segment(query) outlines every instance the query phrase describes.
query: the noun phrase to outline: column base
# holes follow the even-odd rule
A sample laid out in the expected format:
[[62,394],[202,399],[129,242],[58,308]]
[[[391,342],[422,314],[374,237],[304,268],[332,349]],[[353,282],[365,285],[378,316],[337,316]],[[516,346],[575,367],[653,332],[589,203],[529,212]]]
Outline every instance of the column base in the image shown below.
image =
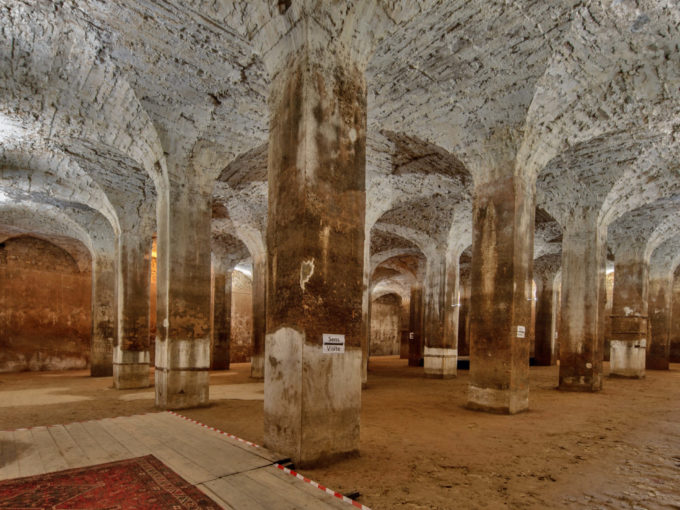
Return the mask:
[[670,366],[669,365],[669,360],[663,359],[653,358],[655,359],[646,359],[646,369],[651,370],[669,370]]
[[119,389],[129,389],[146,388],[150,386],[149,362],[150,355],[148,350],[138,351],[125,351],[115,348],[113,355],[113,376],[114,388]]
[[483,388],[469,384],[468,391],[468,399],[466,407],[472,410],[500,414],[515,414],[528,410],[529,396],[529,392],[528,388],[523,390],[502,390],[491,388]]
[[215,347],[212,354],[210,370],[228,370],[230,366],[229,353],[229,349],[227,348]]
[[198,369],[165,369],[156,367],[155,377],[156,381],[156,406],[162,409],[182,409],[207,406],[209,402],[209,372],[206,368]]
[[616,340],[612,339],[610,342],[610,377],[641,378],[645,376],[646,339],[630,340]]
[[266,371],[264,401],[264,426],[265,446],[291,458],[297,467],[317,467],[329,464],[338,459],[356,455],[358,451],[361,401],[361,385],[360,374],[362,355],[361,349],[348,349],[342,354],[324,354],[320,345],[305,344],[305,333],[285,327],[266,335]]
[[457,349],[445,348],[436,348],[424,347],[424,373],[427,378],[432,378],[449,379],[457,376]]
[[114,388],[119,390],[128,389],[137,389],[150,387],[150,383],[149,363],[133,363],[123,364],[113,363],[112,372],[114,383]]
[[554,359],[545,358],[537,356],[535,356],[534,359],[534,366],[554,366],[556,363]]
[[562,391],[581,392],[597,392],[602,390],[602,379],[601,375],[593,376],[565,377],[560,376],[558,390]]
[[90,368],[90,377],[111,377],[113,374],[113,365],[110,361],[109,363],[104,363],[92,364]]
[[214,361],[211,365],[210,370],[221,371],[229,370],[230,366],[228,362],[220,362],[222,361],[215,363]]
[[251,358],[251,373],[250,377],[254,379],[260,380],[264,380],[264,355],[253,355]]

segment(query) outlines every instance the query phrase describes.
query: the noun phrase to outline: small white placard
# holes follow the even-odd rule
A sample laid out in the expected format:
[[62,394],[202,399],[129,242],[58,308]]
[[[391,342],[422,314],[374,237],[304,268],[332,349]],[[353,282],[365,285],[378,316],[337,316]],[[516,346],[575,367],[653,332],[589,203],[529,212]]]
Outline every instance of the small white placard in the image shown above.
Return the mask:
[[323,334],[323,342],[322,353],[334,354],[345,353],[345,335],[337,334]]
[[412,340],[415,338],[414,332],[410,332],[409,335],[409,339]]
[[517,338],[525,338],[525,327],[523,326],[517,326]]

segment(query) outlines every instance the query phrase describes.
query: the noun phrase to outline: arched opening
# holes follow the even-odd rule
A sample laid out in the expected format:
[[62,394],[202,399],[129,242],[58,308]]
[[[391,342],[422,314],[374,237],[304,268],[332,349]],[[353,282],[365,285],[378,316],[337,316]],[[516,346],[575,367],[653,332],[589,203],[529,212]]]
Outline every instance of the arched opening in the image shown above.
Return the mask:
[[[71,253],[51,242],[33,236],[17,236],[0,243],[0,333],[0,372],[86,369],[90,362],[92,280],[90,263],[79,264]],[[87,253],[83,246],[83,257]]]
[[390,293],[375,297],[372,299],[371,311],[370,356],[385,356],[400,355],[401,349],[401,333],[404,324],[408,324],[408,307],[404,313],[404,307],[402,303],[402,297],[395,293]]
[[253,328],[253,310],[252,305],[253,291],[252,273],[249,264],[238,264],[232,273],[231,313],[230,363],[243,363],[251,361]]

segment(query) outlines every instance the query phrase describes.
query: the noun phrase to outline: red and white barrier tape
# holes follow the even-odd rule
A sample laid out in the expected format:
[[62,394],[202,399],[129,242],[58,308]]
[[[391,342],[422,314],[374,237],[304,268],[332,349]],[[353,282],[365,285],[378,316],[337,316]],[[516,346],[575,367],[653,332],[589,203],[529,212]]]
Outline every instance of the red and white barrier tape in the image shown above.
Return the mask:
[[[361,510],[369,510],[371,509],[345,496],[338,492],[328,488],[294,471],[279,464],[275,464],[277,468],[288,474],[297,478],[302,481],[307,483],[326,493],[343,501]],[[187,417],[173,411],[166,411],[173,415],[186,420],[202,427],[226,436],[256,448],[260,448],[260,446],[256,444],[220,430],[214,427],[209,426],[200,422]]]
[[345,496],[338,492],[328,488],[314,481],[307,478],[302,475],[279,464],[276,464],[277,467],[286,473],[299,479],[325,492],[330,495],[335,497],[362,510],[369,510],[371,509],[354,500]]
[[260,446],[256,444],[238,437],[234,435],[220,430],[197,421],[177,413],[173,411],[166,411],[173,415],[181,418],[198,425],[204,428],[211,430],[248,445],[256,448],[260,448]]

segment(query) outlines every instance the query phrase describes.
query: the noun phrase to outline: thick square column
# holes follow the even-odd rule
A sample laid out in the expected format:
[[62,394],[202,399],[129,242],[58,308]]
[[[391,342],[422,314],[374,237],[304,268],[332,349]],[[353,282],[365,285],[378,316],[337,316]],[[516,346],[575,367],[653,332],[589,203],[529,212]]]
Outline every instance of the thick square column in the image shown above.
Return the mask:
[[114,340],[117,334],[116,308],[115,297],[115,265],[113,260],[98,255],[93,261],[92,284],[92,339],[90,361],[90,372],[93,377],[113,376],[113,358]]
[[599,391],[602,387],[604,309],[606,301],[606,249],[605,232],[597,224],[596,214],[582,215],[571,220],[566,226],[563,240],[561,317],[559,331],[560,357],[559,389],[571,391]]
[[251,377],[260,380],[264,379],[264,367],[266,324],[266,274],[267,268],[266,261],[266,257],[263,256],[253,257],[252,303],[252,339],[251,362]]
[[271,119],[269,158],[267,324],[265,371],[264,429],[266,446],[289,456],[300,466],[319,465],[358,451],[361,398],[361,336],[365,198],[366,87],[362,70],[337,56],[340,52],[320,50],[333,42],[323,33],[305,33],[305,40],[323,41],[314,51],[303,45],[280,67],[272,84],[270,97]]
[[457,374],[457,357],[458,311],[457,301],[458,291],[458,262],[457,257],[451,256],[448,261],[442,256],[428,264],[426,277],[424,331],[425,338],[424,357],[424,372],[427,377],[436,378],[454,378]]
[[231,271],[214,264],[213,269],[213,304],[211,338],[211,370],[228,370],[230,365],[231,308],[231,296],[232,284]]
[[534,358],[537,365],[542,366],[550,366],[555,364],[557,358],[555,333],[557,325],[556,316],[556,310],[559,304],[559,294],[556,281],[562,258],[557,254],[547,254],[534,260],[533,271],[534,280],[536,285],[536,302],[534,326]]
[[511,176],[503,179],[476,185],[473,200],[472,282],[470,320],[470,380],[467,406],[472,409],[500,413],[513,414],[528,409],[530,348],[528,335],[531,313],[533,244],[535,203],[533,185],[518,176]]
[[470,302],[471,290],[470,271],[469,267],[465,274],[460,273],[460,303],[458,315],[458,345],[457,349],[459,357],[469,356],[470,352],[469,340],[470,326]]
[[206,405],[208,400],[210,353],[211,277],[211,186],[201,186],[197,183],[173,183],[167,197],[159,196],[158,247],[158,272],[157,331],[155,365],[156,406],[165,409],[179,409]]
[[113,377],[114,387],[118,389],[144,388],[150,385],[149,363],[150,281],[151,253],[152,239],[143,235],[123,234],[118,241],[119,258],[118,263],[118,276],[116,288],[117,294],[116,298],[119,309],[118,336],[114,343],[113,358]]
[[557,304],[558,293],[551,278],[546,280],[536,281],[537,287],[537,296],[535,322],[535,360],[537,365],[542,366],[550,366],[555,365],[557,355],[555,338],[556,324],[555,309]]
[[653,370],[669,370],[670,340],[672,300],[672,276],[662,271],[650,271],[649,288],[649,329],[650,337],[647,345],[646,360],[646,368]]
[[409,313],[408,366],[416,367],[421,365],[423,358],[423,331],[424,327],[423,300],[423,288],[419,285],[413,285],[410,290]]
[[612,305],[610,351],[610,376],[641,378],[645,376],[645,359],[648,331],[648,323],[647,310],[649,265],[641,257],[631,258],[621,254],[615,264],[613,301]]
[[680,363],[680,272],[676,270],[673,278],[672,299],[671,328],[670,335],[670,352],[669,361],[672,363]]
[[362,291],[362,318],[361,335],[362,357],[362,371],[361,376],[362,388],[366,388],[368,383],[368,366],[370,354],[371,322],[372,301],[371,298],[371,284],[370,280],[371,274],[370,249],[370,229],[368,225],[365,225],[365,230],[363,268]]

